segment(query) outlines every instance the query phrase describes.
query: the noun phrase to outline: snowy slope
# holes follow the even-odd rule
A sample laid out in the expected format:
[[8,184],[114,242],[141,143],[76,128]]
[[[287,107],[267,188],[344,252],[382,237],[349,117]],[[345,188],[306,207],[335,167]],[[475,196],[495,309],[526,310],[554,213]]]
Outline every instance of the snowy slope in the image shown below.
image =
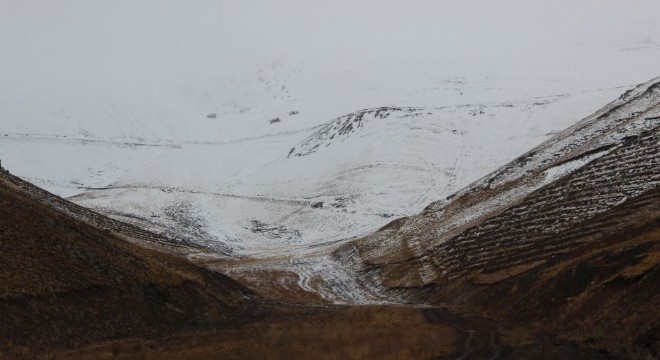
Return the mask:
[[[625,224],[625,217],[603,216],[620,206],[657,190],[660,185],[660,78],[656,78],[625,93],[610,104],[511,162],[458,192],[446,200],[433,203],[418,215],[403,219],[375,233],[345,245],[338,252],[338,257],[365,276],[365,282],[386,288],[420,290],[434,283],[437,289],[452,288],[460,277],[478,283],[499,282],[547,262],[559,254],[568,253],[594,240],[611,234],[595,225],[599,216],[614,221],[613,232],[628,228]],[[642,218],[641,213],[636,215],[629,208],[624,214]],[[584,240],[578,241],[576,234],[583,236]]]
[[[24,176],[64,195],[76,195],[71,199],[78,203],[144,226],[192,239],[216,249],[232,249],[234,255],[271,256],[290,253],[293,248],[334,242],[374,231],[394,218],[417,213],[431,202],[445,197],[508,161],[524,150],[542,141],[574,121],[568,114],[578,117],[622,91],[617,88],[502,102],[438,107],[386,107],[356,111],[315,127],[269,134],[279,123],[261,122],[261,135],[224,141],[172,141],[134,143],[33,136],[7,136],[2,149],[9,159],[31,158],[33,162],[23,164],[36,174]],[[36,177],[62,156],[78,159],[64,167],[56,166],[48,178]]]

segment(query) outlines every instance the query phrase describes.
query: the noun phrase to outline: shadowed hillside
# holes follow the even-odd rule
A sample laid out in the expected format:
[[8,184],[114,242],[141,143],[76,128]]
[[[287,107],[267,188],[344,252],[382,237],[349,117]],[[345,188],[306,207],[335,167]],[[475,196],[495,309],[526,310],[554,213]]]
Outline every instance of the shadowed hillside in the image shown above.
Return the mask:
[[[0,170],[0,325],[0,358],[60,358],[64,359],[133,358],[239,359],[250,358],[287,359],[291,357],[329,359],[460,357],[463,353],[494,355],[502,350],[488,323],[476,318],[465,318],[435,307],[427,308],[391,306],[327,306],[274,303],[261,299],[251,291],[225,276],[196,266],[177,255],[145,248],[126,240],[159,239],[154,234],[136,239],[123,232],[123,225],[72,205],[5,172]],[[93,218],[95,226],[72,218],[68,212]],[[116,225],[111,230],[102,228],[107,223]],[[163,238],[151,245],[168,240]]]
[[62,213],[32,199],[5,181],[11,175],[3,174],[0,189],[0,325],[0,348],[10,349],[10,353],[24,348],[33,351],[77,346],[94,341],[189,328],[229,319],[234,307],[256,295],[224,276],[197,267],[184,259],[158,251],[146,249],[119,239],[106,232],[70,218]]

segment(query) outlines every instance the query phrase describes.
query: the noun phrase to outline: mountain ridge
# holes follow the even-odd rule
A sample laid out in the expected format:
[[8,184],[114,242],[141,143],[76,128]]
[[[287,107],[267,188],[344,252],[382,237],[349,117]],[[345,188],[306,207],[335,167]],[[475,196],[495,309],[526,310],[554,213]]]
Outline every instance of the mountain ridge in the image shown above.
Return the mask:
[[[444,201],[432,204],[418,215],[396,220],[373,234],[340,246],[334,253],[335,258],[353,270],[358,282],[384,297],[414,303],[441,304],[457,311],[474,311],[503,323],[518,324],[534,323],[537,332],[546,331],[588,347],[599,348],[614,356],[641,358],[651,357],[658,353],[658,342],[650,340],[660,327],[657,279],[660,262],[658,241],[660,177],[660,77],[628,93],[598,112]],[[612,342],[607,332],[618,334],[619,342]],[[630,306],[649,317],[630,314]]]

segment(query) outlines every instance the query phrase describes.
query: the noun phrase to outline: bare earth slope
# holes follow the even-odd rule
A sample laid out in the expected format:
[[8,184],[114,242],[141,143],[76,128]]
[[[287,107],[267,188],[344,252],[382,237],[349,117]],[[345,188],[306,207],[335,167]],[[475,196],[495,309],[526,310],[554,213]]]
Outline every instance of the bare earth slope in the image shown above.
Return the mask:
[[335,252],[336,256],[355,270],[363,285],[402,301],[442,304],[455,310],[475,312],[491,317],[509,329],[512,341],[525,342],[518,336],[524,332],[528,338],[549,332],[558,338],[611,355],[638,358],[652,358],[658,356],[660,324],[660,293],[658,272],[660,253],[660,79],[656,79],[625,94],[602,110],[444,202],[432,204],[420,215],[394,221],[374,234],[345,245]]
[[23,348],[33,351],[77,346],[93,341],[187,328],[229,319],[234,306],[255,296],[252,292],[226,277],[200,268],[179,257],[131,244],[94,227],[76,220],[30,197],[7,181],[12,176],[2,172],[0,176],[0,329],[0,354],[6,351],[19,351]]
[[[328,306],[274,303],[260,298],[251,291],[225,276],[196,266],[179,255],[146,248],[136,243],[155,247],[168,241],[78,207],[0,170],[0,359],[28,358],[87,359],[112,358],[152,358],[217,359],[273,358],[364,359],[458,357],[466,353],[490,356],[502,350],[489,324],[481,319],[456,315],[437,307],[368,306]],[[179,243],[162,247],[170,251],[185,252]]]

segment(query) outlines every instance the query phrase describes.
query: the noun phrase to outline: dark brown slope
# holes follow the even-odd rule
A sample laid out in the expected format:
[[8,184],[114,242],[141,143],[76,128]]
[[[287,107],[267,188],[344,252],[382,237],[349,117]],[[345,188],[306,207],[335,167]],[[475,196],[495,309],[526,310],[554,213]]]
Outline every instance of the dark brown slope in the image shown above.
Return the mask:
[[156,249],[162,249],[172,253],[185,254],[208,251],[208,249],[181,238],[174,238],[165,233],[156,233],[106,216],[62,198],[6,172],[0,173],[0,178],[5,186],[15,189],[30,199],[55,209],[71,218],[87,224],[111,234],[119,238],[141,246]]
[[[262,358],[279,359],[303,358],[326,359],[392,359],[457,358],[464,354],[470,358],[489,357],[503,350],[490,325],[482,319],[458,316],[442,309],[392,306],[326,306],[295,304],[269,303],[227,277],[198,267],[176,255],[142,247],[123,238],[135,239],[130,234],[118,233],[125,227],[93,213],[94,224],[114,224],[112,229],[100,229],[69,215],[76,208],[66,206],[66,202],[0,170],[0,358],[94,359],[105,358],[131,359],[135,358],[228,359]],[[147,234],[151,244],[166,240]]]
[[184,259],[158,251],[146,249],[122,240],[74,219],[35,200],[6,181],[12,176],[3,172],[0,182],[0,353],[16,355],[22,351],[33,352],[78,346],[95,341],[197,327],[231,319],[235,307],[245,300],[254,297],[253,293],[226,277],[197,267]]
[[660,225],[660,83],[657,79],[627,94],[603,110],[462,192],[446,203],[431,205],[424,214],[394,222],[372,235],[343,246],[335,253],[339,259],[355,269],[363,284],[390,297],[412,302],[443,304],[456,311],[478,313],[495,319],[509,336],[505,341],[517,346],[517,357],[528,351],[539,351],[539,344],[548,344],[543,338],[584,349],[593,349],[607,356],[630,358],[657,358],[659,350],[660,316]]
[[[513,255],[486,248],[490,255],[497,254],[499,262],[478,269],[474,268],[450,282],[440,282],[412,292],[411,298],[446,305],[455,310],[480,313],[494,319],[505,329],[504,341],[515,349],[528,341],[543,343],[548,340],[534,337],[547,337],[576,347],[597,349],[608,355],[626,358],[657,358],[660,347],[660,189],[655,189],[564,232],[536,248],[536,254],[520,252]],[[473,256],[484,256],[483,251]],[[533,345],[529,351],[536,350]]]

